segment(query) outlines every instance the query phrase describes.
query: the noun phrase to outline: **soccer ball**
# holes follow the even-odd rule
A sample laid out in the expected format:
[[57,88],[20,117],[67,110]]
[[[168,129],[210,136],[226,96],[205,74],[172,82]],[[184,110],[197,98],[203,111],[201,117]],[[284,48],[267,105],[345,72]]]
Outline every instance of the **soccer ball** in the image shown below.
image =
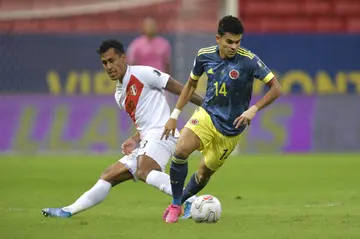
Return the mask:
[[220,201],[215,197],[211,195],[202,195],[197,198],[192,204],[191,209],[191,215],[192,219],[196,222],[200,222],[213,223],[217,222],[220,218],[222,210]]

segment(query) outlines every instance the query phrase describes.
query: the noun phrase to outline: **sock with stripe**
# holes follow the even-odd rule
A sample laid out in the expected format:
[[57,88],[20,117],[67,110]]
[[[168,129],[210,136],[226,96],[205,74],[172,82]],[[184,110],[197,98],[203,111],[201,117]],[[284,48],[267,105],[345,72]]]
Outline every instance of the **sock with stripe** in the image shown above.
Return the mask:
[[170,172],[170,178],[172,191],[173,195],[173,199],[172,204],[177,205],[181,205],[181,197],[183,193],[183,189],[185,181],[188,171],[188,166],[187,159],[185,159],[174,156],[171,163]]

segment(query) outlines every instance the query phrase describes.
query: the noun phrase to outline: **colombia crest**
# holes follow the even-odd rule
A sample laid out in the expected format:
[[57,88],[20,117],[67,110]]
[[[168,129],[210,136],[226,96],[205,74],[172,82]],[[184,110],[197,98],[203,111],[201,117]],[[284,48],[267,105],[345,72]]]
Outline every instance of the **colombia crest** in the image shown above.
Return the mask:
[[232,69],[229,73],[229,77],[234,80],[238,79],[239,75],[239,71],[238,71],[234,69]]

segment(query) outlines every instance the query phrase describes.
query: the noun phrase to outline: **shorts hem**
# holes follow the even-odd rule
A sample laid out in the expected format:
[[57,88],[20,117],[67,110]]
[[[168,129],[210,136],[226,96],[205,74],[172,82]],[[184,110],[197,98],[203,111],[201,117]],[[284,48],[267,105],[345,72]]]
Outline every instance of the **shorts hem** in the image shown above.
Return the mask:
[[204,157],[204,162],[206,167],[212,171],[215,172],[219,169],[222,165],[221,165],[214,170],[211,166],[210,168],[207,162],[205,155]]
[[138,181],[138,178],[136,176],[136,171],[135,173],[127,163],[121,162],[123,165],[124,163],[124,165],[127,169],[132,175],[133,177],[133,181],[136,182]]

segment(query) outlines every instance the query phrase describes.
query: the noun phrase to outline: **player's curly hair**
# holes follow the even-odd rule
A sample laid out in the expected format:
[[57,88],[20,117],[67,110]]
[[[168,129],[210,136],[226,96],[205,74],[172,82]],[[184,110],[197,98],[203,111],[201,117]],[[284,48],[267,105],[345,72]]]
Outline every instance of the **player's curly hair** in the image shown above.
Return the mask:
[[111,48],[112,48],[120,55],[125,53],[124,48],[122,43],[117,40],[113,39],[110,39],[103,41],[100,46],[97,50],[98,54],[100,54],[100,55],[106,52]]
[[237,18],[231,15],[229,15],[224,17],[219,21],[218,30],[218,35],[223,36],[226,32],[234,34],[243,34],[244,32],[244,27],[241,21]]

